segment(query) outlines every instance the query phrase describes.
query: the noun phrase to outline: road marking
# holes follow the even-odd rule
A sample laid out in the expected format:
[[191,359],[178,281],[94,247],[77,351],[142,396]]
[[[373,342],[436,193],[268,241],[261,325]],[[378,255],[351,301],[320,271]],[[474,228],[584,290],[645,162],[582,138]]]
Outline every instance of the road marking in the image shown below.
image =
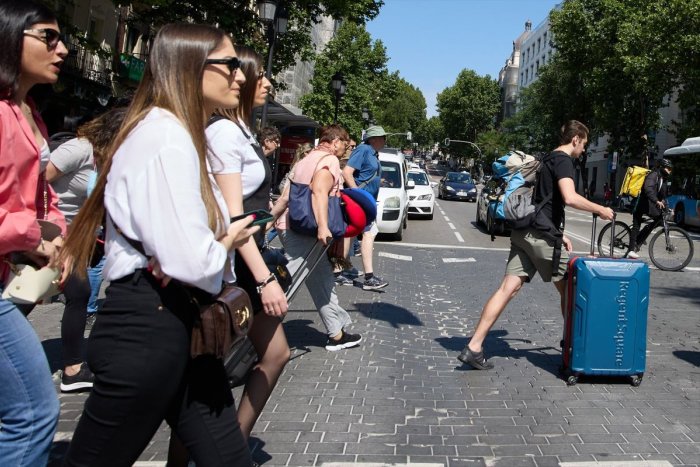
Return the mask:
[[442,258],[443,262],[446,263],[459,263],[476,262],[475,258],[471,257],[469,258]]
[[453,230],[456,230],[455,226],[451,223],[448,223],[449,227]]
[[700,272],[700,267],[687,267],[683,269],[687,271],[697,272]]
[[664,460],[655,460],[653,461],[595,461],[573,462],[562,462],[558,465],[561,467],[672,467],[672,464]]
[[384,257],[405,261],[412,261],[412,257],[410,256],[401,255],[384,252],[383,251],[378,253],[378,256],[382,256]]
[[456,237],[459,242],[464,243],[464,239],[463,238],[460,234],[460,233],[455,231],[454,233]]
[[585,245],[590,246],[590,239],[574,233],[573,232],[565,231],[565,235],[568,237],[573,238],[580,241],[584,243]]
[[449,222],[451,220],[447,217],[445,217],[445,221]]
[[[455,245],[433,244],[427,244],[403,242],[387,242],[375,241],[375,244],[379,244],[391,246],[412,248],[413,249],[417,248],[430,249],[447,249],[464,250],[487,251],[494,251],[509,252],[511,248],[503,248],[481,247],[471,246]],[[585,256],[590,253],[587,251],[575,251],[569,254],[575,256]],[[458,232],[453,232],[457,235],[461,238]]]

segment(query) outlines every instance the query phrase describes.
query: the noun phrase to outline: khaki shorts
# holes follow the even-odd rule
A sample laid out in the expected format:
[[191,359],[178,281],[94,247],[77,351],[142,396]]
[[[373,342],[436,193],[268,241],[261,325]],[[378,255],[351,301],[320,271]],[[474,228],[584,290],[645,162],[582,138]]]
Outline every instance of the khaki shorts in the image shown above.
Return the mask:
[[[544,282],[551,282],[553,278],[552,273],[553,269],[552,260],[554,249],[554,242],[545,238],[542,233],[535,229],[526,229],[522,230],[512,230],[511,235],[511,247],[506,271],[506,275],[527,276],[529,283],[538,271]],[[564,279],[567,270],[568,256],[566,249],[562,245],[560,261],[557,266],[558,276],[553,277],[556,282]]]

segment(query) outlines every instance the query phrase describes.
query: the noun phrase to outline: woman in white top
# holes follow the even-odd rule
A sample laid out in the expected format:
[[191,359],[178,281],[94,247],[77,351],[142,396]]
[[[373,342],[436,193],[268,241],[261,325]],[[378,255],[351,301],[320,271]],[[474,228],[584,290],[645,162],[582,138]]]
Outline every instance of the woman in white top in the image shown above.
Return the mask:
[[[270,168],[259,144],[248,126],[251,121],[253,108],[263,105],[271,85],[265,76],[261,57],[251,49],[236,45],[236,50],[247,83],[242,88],[240,103],[235,111],[220,111],[226,117],[213,122],[207,128],[206,132],[210,150],[209,161],[214,178],[221,189],[231,216],[254,210],[269,208],[271,175]],[[259,362],[249,376],[238,409],[238,419],[244,434],[249,435],[290,356],[290,352],[281,321],[287,311],[287,300],[277,281],[267,283],[270,272],[261,255],[264,231],[237,249],[235,268],[238,284],[250,294],[256,316],[249,334],[259,356]]]
[[244,243],[257,228],[246,229],[253,217],[229,225],[227,208],[210,182],[206,167],[205,123],[216,108],[236,107],[243,78],[231,39],[214,27],[188,24],[162,26],[154,41],[145,74],[113,143],[92,195],[74,221],[63,253],[72,269],[81,274],[92,252],[95,232],[106,214],[105,280],[110,281],[100,317],[91,331],[87,361],[96,378],[68,451],[64,465],[133,465],[164,419],[181,439],[198,465],[251,466],[250,452],[235,418],[235,406],[220,359],[189,359],[191,324],[198,307],[188,299],[187,285],[214,294],[221,290],[228,259],[228,251]]

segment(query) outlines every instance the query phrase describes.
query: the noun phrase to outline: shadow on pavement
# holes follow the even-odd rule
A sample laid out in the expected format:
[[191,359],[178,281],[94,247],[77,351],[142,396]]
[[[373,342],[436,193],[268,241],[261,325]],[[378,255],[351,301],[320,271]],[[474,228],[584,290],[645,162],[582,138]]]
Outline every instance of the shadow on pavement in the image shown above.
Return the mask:
[[[674,298],[678,298],[682,297],[693,302],[693,303],[700,306],[700,288],[684,286],[680,287],[660,287],[655,284],[653,290],[654,293],[665,297]],[[683,274],[677,272],[673,274]]]
[[69,441],[62,440],[53,442],[51,448],[48,462],[47,467],[59,467],[63,464],[63,460],[68,450],[69,445]]
[[402,325],[423,326],[422,321],[413,313],[407,309],[393,304],[378,302],[380,303],[356,303],[355,308],[365,316],[372,319],[385,321],[390,324],[393,328],[397,329]]
[[[313,321],[308,319],[293,319],[291,320],[286,320],[283,325],[290,348],[301,350],[305,353],[312,351],[307,346],[320,347],[324,347],[327,339],[327,335],[316,327]],[[295,358],[299,355],[296,355],[292,358]]]
[[259,438],[252,436],[254,437],[250,437],[248,442],[252,457],[253,461],[260,465],[261,465],[268,461],[272,460],[272,456],[263,450],[265,442]]
[[62,368],[62,357],[61,338],[54,338],[45,340],[41,343],[47,358],[50,368],[52,374],[58,370]]
[[680,359],[690,363],[695,366],[700,366],[700,352],[694,351],[676,350],[678,351],[673,351],[673,355]]

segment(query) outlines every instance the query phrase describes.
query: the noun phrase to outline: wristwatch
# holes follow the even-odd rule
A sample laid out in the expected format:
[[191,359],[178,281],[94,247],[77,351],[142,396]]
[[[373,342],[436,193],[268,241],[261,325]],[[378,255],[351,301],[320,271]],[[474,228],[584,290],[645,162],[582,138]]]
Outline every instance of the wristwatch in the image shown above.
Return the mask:
[[261,295],[263,290],[265,286],[272,282],[277,280],[276,275],[275,277],[274,273],[270,273],[270,274],[267,278],[262,281],[257,283],[256,285],[256,289],[258,294]]

